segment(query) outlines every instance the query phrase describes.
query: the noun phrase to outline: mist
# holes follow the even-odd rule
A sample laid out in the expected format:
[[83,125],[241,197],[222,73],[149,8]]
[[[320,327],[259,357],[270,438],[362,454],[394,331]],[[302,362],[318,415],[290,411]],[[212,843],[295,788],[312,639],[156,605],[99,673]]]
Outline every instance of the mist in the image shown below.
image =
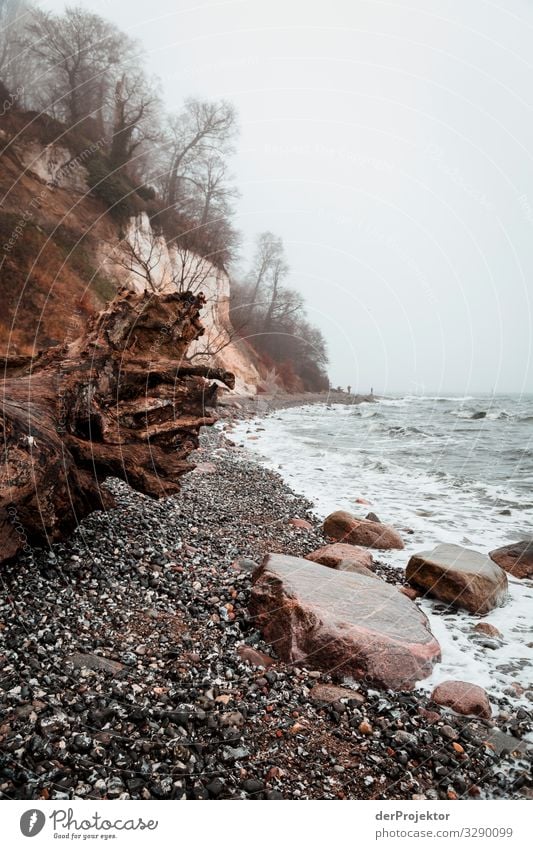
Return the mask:
[[[238,109],[241,134],[233,166],[241,194],[236,224],[243,233],[242,266],[247,267],[256,233],[269,229],[283,238],[291,270],[289,283],[305,295],[310,320],[321,328],[328,342],[331,383],[377,393],[525,393],[533,387],[531,355],[531,300],[533,197],[531,98],[533,71],[529,60],[533,20],[531,3],[509,0],[504,10],[479,0],[470,3],[417,0],[408,3],[353,0],[218,3],[118,0],[112,3],[95,0],[77,3],[112,20],[146,47],[148,68],[161,78],[165,105],[177,109],[188,96],[230,99]],[[48,0],[41,7],[60,12],[66,4]]]

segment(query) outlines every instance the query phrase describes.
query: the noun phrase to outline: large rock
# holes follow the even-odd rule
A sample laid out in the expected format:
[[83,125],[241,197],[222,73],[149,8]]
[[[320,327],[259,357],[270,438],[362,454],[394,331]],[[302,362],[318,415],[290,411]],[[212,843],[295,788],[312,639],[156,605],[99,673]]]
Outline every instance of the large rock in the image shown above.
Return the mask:
[[445,602],[468,610],[474,613],[483,614],[504,603],[507,595],[507,578],[504,571],[487,557],[475,551],[451,544],[439,544],[431,551],[424,551],[411,556],[406,571],[406,578],[412,585]]
[[533,577],[533,540],[526,540],[499,548],[490,552],[489,557],[503,569],[515,577],[520,579]]
[[402,549],[404,544],[399,534],[391,527],[382,523],[356,517],[346,511],[336,511],[328,516],[324,523],[323,530],[327,536],[344,543],[385,550],[394,549]]
[[367,571],[372,569],[373,561],[372,553],[358,546],[342,543],[335,543],[324,546],[306,555],[306,559],[329,567],[343,571],[360,571],[361,568]]
[[477,685],[461,681],[447,681],[438,685],[431,694],[431,700],[437,704],[450,708],[457,713],[465,715],[473,715],[491,719],[491,709],[489,700],[485,690]]
[[427,619],[417,606],[390,585],[375,577],[335,570],[303,559],[270,553],[255,574],[250,603],[250,610],[265,638],[275,646],[276,653],[286,662],[300,662],[310,667],[365,679],[378,686],[398,690],[411,688],[417,681],[431,674],[434,663],[440,659],[440,646],[430,632]]

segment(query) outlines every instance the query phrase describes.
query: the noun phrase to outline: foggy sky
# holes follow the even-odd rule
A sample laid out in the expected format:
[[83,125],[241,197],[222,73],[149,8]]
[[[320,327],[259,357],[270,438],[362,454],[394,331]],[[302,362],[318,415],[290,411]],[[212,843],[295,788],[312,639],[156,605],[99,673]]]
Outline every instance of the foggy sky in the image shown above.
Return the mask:
[[[269,229],[283,237],[291,268],[290,283],[305,295],[310,319],[322,329],[329,345],[331,381],[360,391],[454,393],[533,391],[531,341],[533,250],[533,58],[533,2],[506,0],[504,9],[489,0],[249,0],[210,3],[199,0],[77,0],[79,4],[105,16],[144,43],[149,69],[161,77],[167,107],[178,109],[186,96],[231,99],[239,111],[241,134],[234,169],[241,194],[236,225],[244,232],[243,255],[249,255],[255,233]],[[60,0],[43,0],[42,7],[59,11],[66,5]]]

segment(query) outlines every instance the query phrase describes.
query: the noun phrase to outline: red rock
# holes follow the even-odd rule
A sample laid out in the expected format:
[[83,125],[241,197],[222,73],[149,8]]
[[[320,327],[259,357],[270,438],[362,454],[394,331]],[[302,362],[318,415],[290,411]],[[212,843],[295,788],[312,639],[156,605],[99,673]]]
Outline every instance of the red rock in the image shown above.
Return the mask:
[[486,613],[505,602],[508,587],[506,573],[488,558],[477,552],[458,545],[440,544],[431,551],[424,551],[411,556],[406,571],[406,579],[415,587],[449,604],[480,614]]
[[326,535],[338,541],[346,543],[384,550],[397,549],[402,549],[404,544],[397,531],[387,525],[365,519],[358,518],[346,511],[336,511],[326,518],[323,528]]
[[429,724],[433,724],[441,720],[441,716],[438,712],[428,710],[420,706],[419,713],[425,718]]
[[285,775],[284,771],[280,767],[272,766],[268,771],[266,778],[267,781],[270,781],[274,779],[279,779]]
[[299,518],[291,518],[289,521],[289,525],[304,530],[312,530],[313,528],[312,524],[306,520]]
[[370,735],[372,732],[372,726],[366,721],[364,720],[359,724],[358,729],[362,734],[366,735]]
[[478,622],[473,628],[474,631],[493,637],[501,637],[502,635],[498,628],[491,624],[487,622]]
[[366,506],[370,506],[370,502],[363,498],[358,498],[354,501],[358,504],[361,504]]
[[447,707],[462,715],[474,715],[490,719],[492,714],[489,699],[484,689],[476,685],[460,681],[446,681],[436,687],[431,695],[431,700],[437,704]]
[[344,543],[336,543],[324,546],[306,555],[305,559],[336,569],[343,571],[359,571],[356,569],[352,570],[350,566],[354,565],[358,567],[363,567],[367,570],[372,570],[373,558],[370,552],[361,547]]
[[268,655],[247,645],[238,645],[237,651],[242,660],[243,660],[254,666],[268,668],[274,664],[274,660]]
[[533,577],[533,540],[526,540],[502,547],[490,552],[489,557],[503,569],[515,577],[520,579]]
[[216,467],[213,463],[206,462],[204,463],[198,463],[195,467],[193,471],[198,474],[208,474],[217,472]]
[[400,592],[410,599],[414,601],[418,597],[420,596],[420,592],[414,588],[404,586],[400,588]]
[[354,702],[361,703],[365,701],[364,697],[359,692],[343,687],[327,684],[318,683],[314,685],[309,694],[310,700],[319,703],[329,704],[338,702],[342,699],[350,700]]
[[265,638],[274,645],[283,661],[304,663],[309,667],[364,678],[378,686],[398,690],[411,688],[415,682],[431,674],[434,663],[440,659],[440,647],[429,629],[427,618],[415,605],[392,586],[375,577],[335,570],[303,559],[270,553],[255,574],[250,603],[250,610]]

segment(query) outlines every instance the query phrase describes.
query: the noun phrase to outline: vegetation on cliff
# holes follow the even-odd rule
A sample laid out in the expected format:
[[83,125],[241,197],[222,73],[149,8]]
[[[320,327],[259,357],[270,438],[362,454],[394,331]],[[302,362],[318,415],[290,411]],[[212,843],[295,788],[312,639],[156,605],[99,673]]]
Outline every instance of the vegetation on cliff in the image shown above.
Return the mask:
[[[179,111],[168,113],[163,107],[159,81],[145,71],[142,46],[99,15],[71,6],[62,14],[47,13],[26,0],[7,0],[0,9],[0,76],[2,80],[0,128],[3,136],[3,156],[13,159],[17,143],[59,144],[69,150],[72,160],[63,164],[62,170],[82,166],[92,197],[101,203],[123,233],[128,218],[147,211],[155,232],[163,234],[168,242],[206,257],[217,267],[231,271],[236,281],[233,315],[237,331],[250,342],[257,353],[262,371],[280,385],[293,390],[320,390],[327,386],[325,344],[319,332],[307,322],[302,295],[284,285],[289,266],[276,250],[283,252],[280,239],[269,234],[259,236],[258,249],[271,254],[266,274],[258,273],[257,256],[248,275],[237,272],[239,236],[233,222],[234,205],[238,196],[229,165],[238,132],[235,108],[225,100],[213,102],[187,98]],[[97,288],[96,302],[106,299],[84,228],[84,263],[90,268],[89,289]],[[56,244],[56,228],[43,235]],[[86,202],[81,197],[73,207]],[[13,254],[7,258],[13,267]]]

